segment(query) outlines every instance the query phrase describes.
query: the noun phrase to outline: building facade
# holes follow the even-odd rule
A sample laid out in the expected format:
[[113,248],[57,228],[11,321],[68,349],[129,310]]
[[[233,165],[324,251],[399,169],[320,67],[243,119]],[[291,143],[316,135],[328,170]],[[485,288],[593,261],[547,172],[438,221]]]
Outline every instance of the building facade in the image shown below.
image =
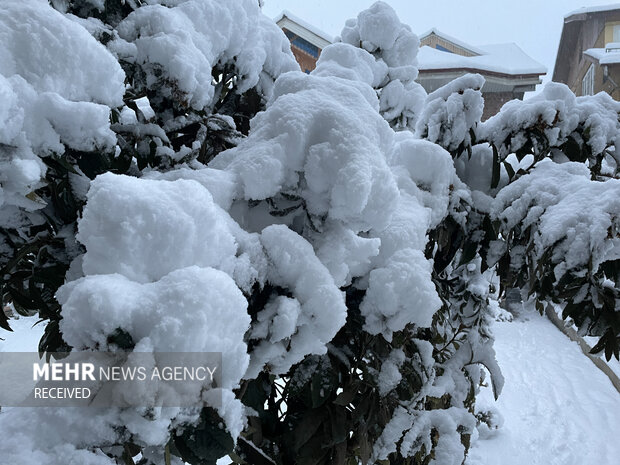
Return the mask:
[[585,8],[572,12],[565,16],[564,22],[553,74],[553,81],[563,83],[569,86],[574,93],[579,96],[595,94],[602,91],[609,93],[615,100],[620,100],[620,8],[617,4],[608,6]]
[[308,73],[315,69],[317,61],[323,48],[332,43],[333,39],[332,37],[309,24],[285,10],[275,19],[276,24],[281,28],[288,38],[291,43],[291,50],[300,66],[302,71]]

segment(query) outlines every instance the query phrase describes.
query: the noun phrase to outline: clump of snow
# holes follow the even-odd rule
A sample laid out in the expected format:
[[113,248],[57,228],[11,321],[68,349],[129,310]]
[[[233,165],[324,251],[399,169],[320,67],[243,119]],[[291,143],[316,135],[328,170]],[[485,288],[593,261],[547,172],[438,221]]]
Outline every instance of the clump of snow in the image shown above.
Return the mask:
[[212,81],[212,69],[217,65],[234,65],[242,79],[237,83],[240,94],[258,85],[268,94],[273,79],[281,73],[298,68],[290,49],[288,41],[276,25],[262,14],[257,2],[250,0],[205,1],[188,0],[149,5],[138,8],[120,23],[117,28],[120,38],[136,47],[133,59],[147,72],[147,80],[156,80],[159,72],[163,72],[168,81],[169,92],[182,92],[187,105],[199,111],[210,105],[214,92]]
[[[341,33],[341,42],[368,51],[380,66],[381,75],[376,74],[372,85],[377,91],[380,101],[380,110],[383,117],[394,127],[400,129],[413,128],[427,94],[421,85],[415,81],[418,75],[416,55],[420,44],[418,37],[412,33],[409,26],[401,23],[395,11],[386,3],[379,1],[360,13],[357,17],[347,21]],[[331,46],[325,49],[323,53],[333,47]]]
[[366,319],[365,330],[372,334],[382,334],[390,341],[392,332],[402,330],[408,324],[412,323],[418,326],[425,327],[430,326],[433,314],[442,306],[434,285],[430,278],[432,266],[421,251],[412,249],[406,249],[395,253],[390,259],[385,267],[371,271],[368,290],[360,309]]
[[[83,259],[84,274],[105,274],[120,273],[137,282],[145,283],[156,281],[174,270],[192,265],[217,268],[232,274],[234,269],[237,245],[229,226],[228,216],[214,201],[209,191],[195,181],[182,179],[174,181],[142,179],[107,173],[96,178],[92,183],[88,195],[88,205],[79,224],[78,240],[86,246],[87,252]],[[205,237],[210,243],[205,247]]]
[[241,187],[241,195],[248,200],[261,200],[275,196],[280,191],[303,198],[308,211],[311,215],[342,221],[355,232],[372,228],[381,229],[388,222],[398,196],[397,188],[386,161],[386,154],[391,149],[392,131],[361,92],[340,78],[292,73],[286,73],[277,80],[274,89],[274,99],[266,111],[253,118],[251,135],[234,148],[221,153],[209,164],[213,167],[236,173]]
[[124,92],[124,74],[115,58],[83,28],[71,21],[44,2],[33,0],[26,2],[6,0],[0,13],[0,95],[3,102],[0,115],[0,205],[15,205],[29,209],[36,209],[42,206],[24,197],[40,186],[39,182],[45,172],[45,166],[38,157],[52,153],[63,153],[66,146],[79,150],[108,149],[116,140],[109,127],[109,106],[121,105]]
[[68,101],[82,101],[99,103],[112,107],[121,105],[124,92],[124,74],[116,59],[83,28],[52,8],[45,2],[37,0],[22,1],[14,0],[5,0],[0,15],[0,58],[2,74],[6,77],[17,75],[21,76],[39,92],[50,92],[59,95]]
[[268,332],[268,340],[260,342],[254,350],[250,366],[245,378],[255,378],[266,363],[274,374],[286,373],[292,365],[301,361],[308,354],[326,354],[326,345],[344,324],[346,319],[346,308],[343,295],[337,287],[328,271],[318,259],[311,245],[303,238],[283,225],[273,225],[262,231],[261,240],[271,265],[267,277],[271,283],[291,289],[292,298],[276,298],[259,315],[259,321],[271,320],[269,327],[258,326],[254,335],[258,336]]
[[602,92],[592,96],[576,97],[565,84],[550,82],[543,89],[541,93],[525,101],[515,100],[506,103],[498,114],[490,118],[478,127],[478,137],[494,144],[504,157],[520,149],[527,140],[522,134],[523,129],[536,127],[543,131],[549,146],[560,146],[580,125],[585,129],[589,128],[589,135],[586,142],[591,147],[593,154],[600,154],[604,149],[615,141],[620,128],[617,115],[620,111],[620,103],[614,100],[607,94]]
[[503,222],[503,227],[511,229],[519,223],[523,229],[533,227],[535,251],[539,259],[545,250],[553,249],[551,260],[556,265],[554,270],[556,279],[560,279],[565,272],[587,266],[591,260],[593,272],[604,261],[620,258],[620,240],[617,236],[617,232],[620,228],[620,180],[612,179],[604,182],[592,181],[587,167],[579,163],[568,163],[558,164],[548,160],[543,160],[528,174],[521,177],[500,191],[494,201],[492,214]]
[[428,95],[420,117],[416,125],[416,135],[429,141],[440,145],[449,151],[457,149],[463,142],[467,143],[471,141],[470,132],[480,120],[483,112],[484,102],[480,90],[484,83],[484,78],[478,74],[467,74],[456,79]]

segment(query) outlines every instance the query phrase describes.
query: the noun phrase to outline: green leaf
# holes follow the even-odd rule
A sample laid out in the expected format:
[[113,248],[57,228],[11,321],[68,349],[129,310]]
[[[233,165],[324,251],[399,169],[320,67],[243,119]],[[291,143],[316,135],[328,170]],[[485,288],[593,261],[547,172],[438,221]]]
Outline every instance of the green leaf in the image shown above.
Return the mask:
[[461,260],[460,258],[459,266],[470,262],[476,255],[478,247],[478,243],[470,241],[467,241],[464,245],[462,250]]
[[512,166],[509,162],[505,161],[503,164],[506,170],[509,177],[509,180],[512,180],[515,175],[515,172]]
[[0,328],[2,328],[8,331],[13,332],[11,328],[8,323],[8,318],[4,311],[0,309]]
[[500,167],[499,156],[497,148],[492,144],[493,154],[493,162],[492,173],[491,188],[494,189],[498,186],[500,179]]
[[185,427],[183,433],[174,437],[174,444],[182,459],[187,462],[198,465],[214,465],[218,459],[226,455],[233,450],[234,446],[233,440],[229,433],[221,426],[222,420],[212,408],[205,408],[201,414],[201,421],[194,427]]

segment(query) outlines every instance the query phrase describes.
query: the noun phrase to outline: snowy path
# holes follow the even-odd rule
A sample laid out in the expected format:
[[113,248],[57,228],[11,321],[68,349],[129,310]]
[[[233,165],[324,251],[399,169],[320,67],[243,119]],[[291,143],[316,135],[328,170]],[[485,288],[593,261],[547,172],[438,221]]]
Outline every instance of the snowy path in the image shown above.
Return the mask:
[[499,322],[494,325],[497,358],[506,379],[504,390],[496,404],[488,388],[484,390],[479,401],[479,405],[494,405],[504,417],[504,425],[490,438],[477,440],[471,451],[466,465],[620,465],[620,441],[617,436],[620,429],[620,396],[611,383],[581,352],[577,345],[555,328],[550,321],[533,311],[528,311],[512,322]]

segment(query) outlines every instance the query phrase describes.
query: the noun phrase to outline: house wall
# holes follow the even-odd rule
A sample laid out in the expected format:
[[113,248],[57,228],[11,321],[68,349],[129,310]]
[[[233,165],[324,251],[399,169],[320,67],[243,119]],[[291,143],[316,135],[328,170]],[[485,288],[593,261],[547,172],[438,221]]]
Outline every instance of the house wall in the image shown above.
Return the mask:
[[584,22],[577,40],[577,45],[572,51],[571,57],[563,57],[569,60],[569,75],[567,84],[577,96],[582,96],[582,81],[591,64],[594,63],[594,94],[603,91],[609,93],[615,100],[620,100],[620,90],[612,82],[620,84],[620,65],[608,66],[608,76],[612,79],[604,79],[603,68],[582,53],[589,48],[604,48],[606,44],[613,41],[613,25],[620,24],[620,10],[603,14],[590,15]]
[[316,45],[312,44],[318,51],[318,56],[316,57],[307,52],[301,48],[297,47],[293,41],[301,39],[307,43],[306,39],[301,38],[286,28],[282,28],[285,33],[289,39],[292,52],[302,71],[308,73],[315,69],[317,61],[320,56],[322,49]]
[[484,121],[499,112],[499,111],[504,104],[511,100],[516,99],[523,100],[524,92],[519,92],[515,93],[511,92],[489,92],[487,93],[483,92],[484,104],[484,108],[482,117],[482,121]]
[[[292,44],[291,45],[291,50],[297,62],[299,63],[301,70],[308,73],[315,69],[318,60],[312,56],[301,50]],[[319,55],[320,57],[320,50]]]

